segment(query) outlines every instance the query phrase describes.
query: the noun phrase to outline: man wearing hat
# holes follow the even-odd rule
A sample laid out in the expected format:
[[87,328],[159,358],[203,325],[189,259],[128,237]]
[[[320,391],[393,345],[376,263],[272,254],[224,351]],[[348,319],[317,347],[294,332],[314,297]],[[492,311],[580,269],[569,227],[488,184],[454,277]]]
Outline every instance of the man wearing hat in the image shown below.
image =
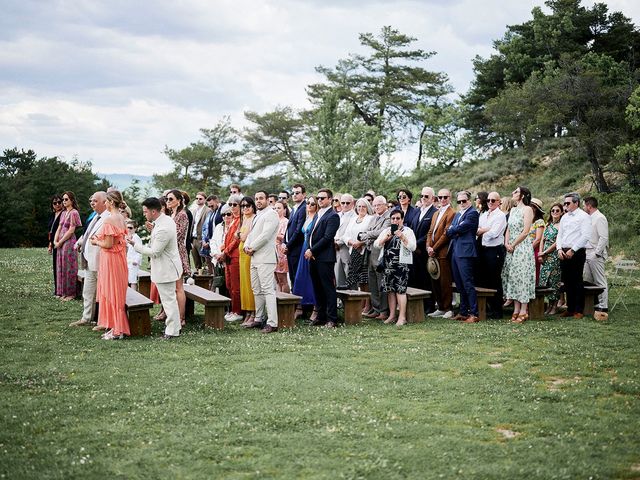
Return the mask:
[[502,317],[502,309],[503,293],[501,275],[505,257],[504,234],[507,226],[506,215],[499,207],[501,199],[498,192],[490,192],[488,196],[488,210],[480,215],[477,234],[481,239],[481,247],[479,255],[481,277],[476,279],[478,286],[497,290],[496,294],[487,300],[491,318],[498,319]]

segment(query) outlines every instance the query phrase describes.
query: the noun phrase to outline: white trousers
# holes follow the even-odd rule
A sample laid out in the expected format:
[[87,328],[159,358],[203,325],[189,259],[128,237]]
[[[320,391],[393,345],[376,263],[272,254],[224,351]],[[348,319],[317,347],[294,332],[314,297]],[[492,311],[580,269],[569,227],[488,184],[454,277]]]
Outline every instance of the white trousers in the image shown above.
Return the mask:
[[89,322],[93,321],[94,311],[95,313],[96,299],[97,279],[98,271],[91,271],[87,269],[85,271],[85,275],[83,283],[83,290],[82,294],[83,298],[83,307],[82,320]]
[[273,327],[278,327],[277,302],[275,288],[274,273],[276,264],[267,263],[265,264],[261,263],[255,264],[252,262],[250,268],[251,282],[252,290],[254,295],[256,311],[255,318],[263,320],[267,317],[267,324]]
[[167,317],[165,323],[165,335],[178,336],[181,328],[179,309],[176,296],[176,282],[157,283],[156,284],[162,305]]
[[603,293],[599,295],[597,304],[593,307],[601,309],[608,309],[608,284],[605,272],[605,258],[596,256],[587,252],[583,273],[583,280],[601,287],[604,288]]

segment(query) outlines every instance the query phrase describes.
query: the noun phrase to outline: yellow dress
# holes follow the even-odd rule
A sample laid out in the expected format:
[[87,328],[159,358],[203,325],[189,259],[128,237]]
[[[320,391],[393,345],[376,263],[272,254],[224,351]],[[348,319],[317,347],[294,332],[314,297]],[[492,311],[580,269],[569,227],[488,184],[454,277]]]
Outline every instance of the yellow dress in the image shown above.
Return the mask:
[[[240,287],[241,309],[247,311],[255,311],[255,302],[253,292],[251,287],[250,268],[251,257],[244,253],[244,241],[241,241],[239,246],[240,256],[239,254],[240,274]],[[240,229],[241,235],[246,235],[249,229],[250,222],[246,222]]]

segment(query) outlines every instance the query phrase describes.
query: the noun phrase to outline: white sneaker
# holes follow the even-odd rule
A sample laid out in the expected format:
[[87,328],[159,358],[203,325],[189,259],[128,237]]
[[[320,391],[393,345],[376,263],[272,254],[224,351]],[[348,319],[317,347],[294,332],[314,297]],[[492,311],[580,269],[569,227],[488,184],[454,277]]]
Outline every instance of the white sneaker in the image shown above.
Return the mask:
[[445,312],[440,310],[437,310],[433,312],[428,314],[427,316],[430,317],[443,317],[445,314]]
[[442,317],[448,319],[450,319],[454,317],[454,312],[450,310],[445,313],[444,314]]
[[227,322],[236,322],[242,320],[244,317],[241,315],[235,313],[231,313],[226,319]]
[[232,316],[232,312],[228,312],[224,315],[224,319],[227,320],[230,316],[231,314]]

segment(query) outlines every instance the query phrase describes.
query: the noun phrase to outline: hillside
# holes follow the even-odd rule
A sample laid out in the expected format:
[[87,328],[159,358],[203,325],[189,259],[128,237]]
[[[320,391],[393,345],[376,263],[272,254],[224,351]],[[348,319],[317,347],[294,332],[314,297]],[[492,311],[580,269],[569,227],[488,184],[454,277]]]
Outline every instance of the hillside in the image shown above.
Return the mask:
[[564,194],[575,190],[584,196],[595,196],[599,201],[601,211],[608,217],[610,228],[611,256],[628,256],[640,258],[640,213],[636,207],[640,202],[640,194],[628,192],[624,187],[619,192],[611,194],[598,194],[591,177],[589,165],[577,156],[571,143],[564,139],[547,142],[532,153],[522,151],[500,154],[489,160],[479,160],[470,162],[446,172],[438,172],[435,167],[423,175],[412,178],[411,185],[415,185],[416,191],[419,185],[430,185],[436,189],[445,187],[455,191],[467,189],[474,193],[480,191],[497,191],[503,196],[510,196],[515,186],[524,185],[531,189],[533,196],[542,200],[546,212],[552,203],[561,201]]

